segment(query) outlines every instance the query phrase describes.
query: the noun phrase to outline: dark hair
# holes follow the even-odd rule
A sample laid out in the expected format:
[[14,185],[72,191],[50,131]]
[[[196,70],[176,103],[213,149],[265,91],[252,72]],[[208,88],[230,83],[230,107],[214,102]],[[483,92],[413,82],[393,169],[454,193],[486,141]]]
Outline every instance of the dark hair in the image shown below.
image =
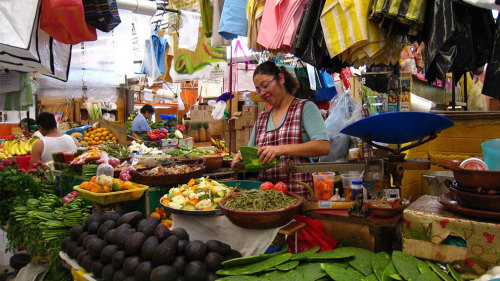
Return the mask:
[[279,78],[279,74],[282,73],[285,79],[284,85],[286,90],[289,94],[294,95],[297,90],[299,86],[298,82],[286,68],[285,66],[278,66],[272,61],[266,61],[266,62],[259,64],[255,70],[253,76],[254,77],[259,74],[268,75],[274,76],[277,80]]
[[154,107],[148,104],[146,104],[140,109],[140,114],[141,112],[143,114],[147,112],[152,114],[155,113],[155,109],[153,108]]
[[36,121],[37,125],[45,129],[45,130],[49,130],[56,129],[57,127],[56,119],[55,118],[54,114],[47,112],[42,112],[37,116]]
[[20,126],[23,126],[23,124],[27,124],[29,128],[29,126],[37,125],[37,123],[34,119],[30,118],[25,118],[20,121]]

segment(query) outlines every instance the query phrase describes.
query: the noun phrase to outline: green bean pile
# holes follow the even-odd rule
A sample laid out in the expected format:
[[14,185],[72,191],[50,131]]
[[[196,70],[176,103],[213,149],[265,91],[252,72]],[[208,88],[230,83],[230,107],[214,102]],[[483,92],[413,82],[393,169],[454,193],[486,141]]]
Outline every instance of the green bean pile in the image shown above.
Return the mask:
[[239,195],[229,198],[224,204],[226,208],[233,210],[256,211],[267,211],[279,209],[284,208],[290,205],[296,204],[298,200],[292,197],[286,195],[280,192],[273,190],[255,189],[257,190],[252,190],[246,191]]

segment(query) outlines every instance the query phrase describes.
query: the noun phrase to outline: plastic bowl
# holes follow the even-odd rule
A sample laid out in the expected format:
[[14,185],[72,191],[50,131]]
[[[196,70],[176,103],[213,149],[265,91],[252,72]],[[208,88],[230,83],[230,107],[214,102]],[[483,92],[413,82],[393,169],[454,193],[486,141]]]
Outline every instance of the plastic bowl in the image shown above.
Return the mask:
[[350,188],[353,180],[362,180],[362,176],[360,172],[356,171],[350,171],[350,172],[345,174],[341,174],[342,184],[343,184],[343,188]]
[[484,160],[486,163],[490,171],[500,171],[500,139],[494,139],[492,140],[486,141],[481,144],[483,153]]
[[268,211],[254,211],[232,210],[225,207],[223,203],[230,198],[239,195],[243,192],[235,192],[219,200],[219,205],[223,212],[232,223],[243,228],[254,229],[270,229],[280,227],[290,222],[298,212],[303,200],[300,196],[292,193],[288,193],[288,196],[295,197],[298,201],[296,204],[287,206],[286,208]]

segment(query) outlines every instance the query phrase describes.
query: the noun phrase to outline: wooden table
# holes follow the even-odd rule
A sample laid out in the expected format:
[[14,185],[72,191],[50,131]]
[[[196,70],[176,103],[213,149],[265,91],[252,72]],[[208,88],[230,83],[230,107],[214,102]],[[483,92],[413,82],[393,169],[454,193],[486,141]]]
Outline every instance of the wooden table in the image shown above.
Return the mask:
[[365,248],[375,252],[386,251],[392,251],[392,249],[401,249],[400,238],[400,225],[402,218],[402,214],[396,216],[391,218],[381,218],[370,215],[366,217],[360,217],[350,216],[346,210],[316,210],[309,213],[311,217],[323,221],[325,232],[329,235],[336,239],[344,246],[352,246]]

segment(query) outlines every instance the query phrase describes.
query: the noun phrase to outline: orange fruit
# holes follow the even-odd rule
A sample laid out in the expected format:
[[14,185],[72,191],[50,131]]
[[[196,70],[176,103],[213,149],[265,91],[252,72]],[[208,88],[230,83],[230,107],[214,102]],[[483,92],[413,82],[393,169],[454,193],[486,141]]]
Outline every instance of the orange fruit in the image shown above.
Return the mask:
[[96,130],[98,128],[95,126],[96,125],[92,126],[92,130]]
[[150,217],[155,217],[159,219],[160,220],[161,219],[161,215],[156,212],[152,212],[150,215]]
[[112,141],[115,142],[117,142],[117,138],[116,137],[112,137]]

